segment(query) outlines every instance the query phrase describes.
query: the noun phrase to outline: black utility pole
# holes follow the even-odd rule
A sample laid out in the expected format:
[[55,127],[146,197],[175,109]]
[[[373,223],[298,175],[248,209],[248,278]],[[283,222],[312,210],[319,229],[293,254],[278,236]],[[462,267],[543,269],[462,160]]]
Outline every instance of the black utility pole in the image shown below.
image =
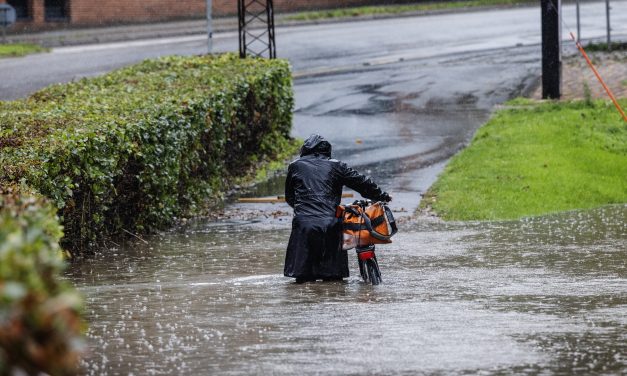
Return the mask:
[[275,32],[274,21],[273,0],[238,0],[239,36],[239,41],[240,57],[244,58],[248,56],[252,56],[267,57],[271,59],[276,58]]
[[560,5],[560,0],[541,0],[542,41],[542,95],[543,99],[559,99],[561,95],[561,77],[560,34],[560,17],[559,13]]

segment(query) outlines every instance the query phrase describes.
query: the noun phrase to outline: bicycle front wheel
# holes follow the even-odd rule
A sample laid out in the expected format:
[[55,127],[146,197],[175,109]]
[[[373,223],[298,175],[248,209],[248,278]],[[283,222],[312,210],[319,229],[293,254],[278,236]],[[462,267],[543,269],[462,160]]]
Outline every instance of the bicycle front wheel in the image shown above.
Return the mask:
[[370,259],[366,260],[366,266],[368,277],[369,280],[372,285],[377,285],[381,283],[382,282],[380,270],[378,264],[375,257]]

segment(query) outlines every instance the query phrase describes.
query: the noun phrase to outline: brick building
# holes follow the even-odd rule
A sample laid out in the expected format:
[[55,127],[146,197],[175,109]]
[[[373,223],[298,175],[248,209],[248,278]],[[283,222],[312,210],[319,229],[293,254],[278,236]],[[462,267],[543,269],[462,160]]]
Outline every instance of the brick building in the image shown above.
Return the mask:
[[[110,25],[115,24],[144,23],[162,21],[201,18],[205,16],[206,0],[0,0],[0,3],[8,3],[16,9],[18,20],[17,29],[37,30],[69,27]],[[409,0],[274,0],[275,12],[284,12],[311,9],[329,8],[344,6],[401,2],[409,2]],[[213,7],[213,13],[216,17],[237,14],[237,0],[212,0]]]

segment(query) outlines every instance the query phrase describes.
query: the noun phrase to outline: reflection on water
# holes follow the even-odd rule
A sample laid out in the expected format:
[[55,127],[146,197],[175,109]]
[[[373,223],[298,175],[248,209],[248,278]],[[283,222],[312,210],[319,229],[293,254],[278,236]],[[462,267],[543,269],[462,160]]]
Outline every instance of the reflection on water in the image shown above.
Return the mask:
[[381,246],[378,254],[385,284],[374,287],[360,283],[355,262],[351,266],[352,276],[345,282],[296,285],[282,275],[282,265],[289,228],[223,223],[196,223],[183,231],[173,231],[151,238],[148,244],[130,244],[72,266],[68,274],[86,296],[90,352],[83,363],[87,374],[356,374],[477,373],[487,374],[590,373],[621,373],[627,368],[627,206],[613,206],[597,210],[571,213],[512,222],[451,224],[420,220],[405,225],[392,245]]
[[287,171],[281,171],[277,172],[269,178],[255,185],[255,186],[241,194],[242,197],[258,197],[273,196],[277,194],[277,192],[284,192],[285,188],[285,182]]

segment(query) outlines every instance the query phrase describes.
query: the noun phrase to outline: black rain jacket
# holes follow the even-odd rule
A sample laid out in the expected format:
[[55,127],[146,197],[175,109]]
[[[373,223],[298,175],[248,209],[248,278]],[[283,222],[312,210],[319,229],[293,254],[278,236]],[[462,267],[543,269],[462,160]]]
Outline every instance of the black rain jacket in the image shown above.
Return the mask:
[[289,165],[285,191],[286,202],[294,209],[292,229],[287,249],[284,272],[284,276],[306,279],[343,278],[349,276],[347,252],[342,250],[342,220],[335,217],[336,208],[340,204],[343,186],[346,186],[360,193],[363,197],[378,201],[389,201],[389,196],[378,187],[370,178],[360,174],[342,162],[331,158],[331,145],[319,135],[312,135],[305,142],[301,149],[301,157]]

